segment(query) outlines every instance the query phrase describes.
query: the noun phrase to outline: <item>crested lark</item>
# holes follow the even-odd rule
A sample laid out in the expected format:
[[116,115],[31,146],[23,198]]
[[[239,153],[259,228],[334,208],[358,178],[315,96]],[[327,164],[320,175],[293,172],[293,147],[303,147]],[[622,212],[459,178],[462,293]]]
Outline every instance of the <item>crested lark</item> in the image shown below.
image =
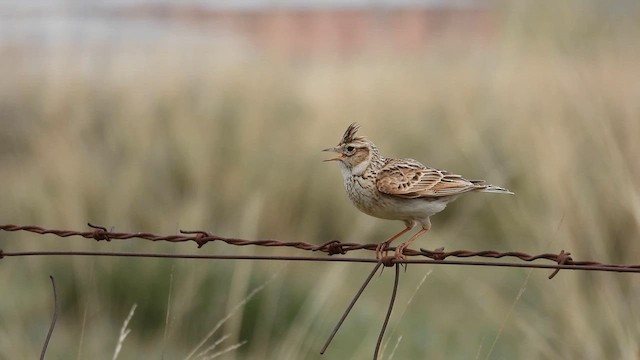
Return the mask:
[[414,241],[429,230],[431,226],[430,217],[446,208],[447,204],[455,200],[459,195],[470,192],[484,192],[514,194],[508,190],[497,186],[484,184],[484,180],[467,180],[458,175],[425,166],[413,159],[402,159],[386,158],[380,155],[375,145],[365,137],[356,136],[359,126],[355,123],[348,126],[338,146],[322,150],[339,153],[337,157],[324,161],[338,161],[348,196],[358,209],[367,214],[378,218],[404,221],[406,228],[378,245],[375,257],[380,258],[391,242],[412,229],[415,225],[420,225],[420,230],[396,248],[395,258],[404,259],[404,250]]

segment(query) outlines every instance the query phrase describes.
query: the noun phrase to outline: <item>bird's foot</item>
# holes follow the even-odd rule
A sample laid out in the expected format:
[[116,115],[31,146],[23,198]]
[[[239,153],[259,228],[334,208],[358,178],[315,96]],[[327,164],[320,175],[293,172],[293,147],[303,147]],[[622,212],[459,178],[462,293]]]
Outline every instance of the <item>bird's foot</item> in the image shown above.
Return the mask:
[[376,250],[376,260],[380,260],[382,258],[387,256],[388,252],[389,243],[386,241],[378,244],[377,245],[375,252]]
[[406,260],[406,255],[404,255],[404,251],[407,247],[408,244],[403,243],[396,248],[395,255],[395,259],[403,261]]

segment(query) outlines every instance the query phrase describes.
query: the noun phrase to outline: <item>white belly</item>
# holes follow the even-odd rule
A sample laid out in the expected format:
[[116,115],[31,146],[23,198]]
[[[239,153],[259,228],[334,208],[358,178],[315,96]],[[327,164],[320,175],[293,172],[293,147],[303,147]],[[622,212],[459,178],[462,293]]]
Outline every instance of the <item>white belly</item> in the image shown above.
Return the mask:
[[380,218],[394,220],[401,220],[405,221],[412,220],[426,220],[431,216],[445,209],[447,203],[455,199],[449,197],[425,199],[426,198],[409,199],[396,197],[378,192],[377,189],[362,186],[362,180],[357,178],[351,178],[353,181],[346,181],[345,186],[350,199],[359,210],[369,215]]
[[445,209],[448,202],[439,200],[419,198],[417,199],[400,199],[382,195],[380,204],[371,215],[374,216],[386,219],[401,220],[418,220],[427,219],[431,216]]

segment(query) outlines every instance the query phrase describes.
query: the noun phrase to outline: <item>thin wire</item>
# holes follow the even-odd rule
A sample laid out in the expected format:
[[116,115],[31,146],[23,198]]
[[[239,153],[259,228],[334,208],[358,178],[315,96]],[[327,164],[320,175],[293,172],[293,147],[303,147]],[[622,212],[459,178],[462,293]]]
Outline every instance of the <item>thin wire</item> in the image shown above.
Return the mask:
[[384,322],[377,341],[374,353],[373,360],[377,360],[380,348],[384,335],[386,329],[393,309],[397,293],[398,286],[399,282],[400,272],[400,267],[401,265],[397,263],[395,266],[395,275],[393,289],[389,305],[388,310],[386,314]]
[[[120,252],[82,251],[37,251],[15,252],[4,252],[0,249],[0,260],[4,257],[39,256],[90,256],[123,257],[164,258],[197,259],[236,260],[295,261],[322,262],[376,263],[378,260],[371,258],[333,257],[276,256],[238,255],[211,255],[189,254],[152,253]],[[451,260],[394,260],[393,263],[406,264],[458,265],[465,266],[503,267],[575,270],[632,273],[640,273],[640,266],[636,265],[629,266],[619,265],[572,265],[500,262],[496,261],[473,261]]]
[[50,279],[52,284],[54,304],[53,315],[47,335],[41,351],[40,360],[43,360],[45,356],[49,342],[56,324],[58,316],[58,305],[56,287],[54,277],[50,275]]
[[382,264],[381,262],[378,262],[358,291],[345,311],[335,327],[334,328],[331,333],[321,350],[319,354],[324,354],[329,345],[344,321],[367,286],[375,274]]

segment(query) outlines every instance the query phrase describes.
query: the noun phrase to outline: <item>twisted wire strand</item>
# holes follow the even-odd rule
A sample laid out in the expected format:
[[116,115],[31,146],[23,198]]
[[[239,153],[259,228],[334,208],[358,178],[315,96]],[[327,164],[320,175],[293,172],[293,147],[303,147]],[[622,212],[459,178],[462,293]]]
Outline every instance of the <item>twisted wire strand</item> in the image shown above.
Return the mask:
[[[109,231],[105,227],[87,223],[91,230],[83,231],[50,229],[32,225],[21,226],[12,224],[0,225],[0,230],[11,232],[28,232],[43,235],[51,234],[60,237],[80,237],[102,241],[141,239],[150,241],[185,242],[194,241],[199,248],[210,242],[220,241],[233,246],[290,247],[305,251],[322,252],[332,255],[345,254],[352,251],[361,250],[375,251],[377,244],[344,243],[334,239],[321,244],[314,244],[298,241],[284,241],[272,239],[249,240],[220,236],[201,230],[180,230],[180,234],[168,235],[160,235],[144,232],[121,232]],[[526,262],[532,262],[536,260],[547,260],[556,264],[549,266],[532,266],[515,263],[506,263],[471,261],[463,262],[467,265],[527,267],[541,267],[555,269],[550,278],[554,277],[560,269],[592,270],[628,272],[640,272],[640,265],[609,264],[593,261],[576,261],[571,258],[571,254],[563,250],[556,254],[552,253],[546,253],[534,255],[515,251],[502,252],[491,250],[472,251],[468,250],[458,250],[446,252],[442,249],[434,250],[418,249],[406,249],[404,253],[407,257],[425,257],[434,261],[414,259],[399,260],[388,257],[382,260],[384,265],[389,266],[398,263],[442,263],[458,265],[463,265],[462,261],[443,261],[449,258],[471,258],[475,257],[496,259],[507,258],[513,258]],[[23,252],[22,255],[62,255],[74,252]],[[322,261],[322,258],[307,258],[297,257],[298,260]],[[344,260],[348,261],[371,262],[366,259],[358,259],[350,258]],[[279,257],[257,257],[248,258],[270,258],[277,261]],[[118,253],[103,253],[108,256],[117,256]],[[153,257],[165,257],[160,254],[148,254]],[[0,257],[11,255],[6,252],[0,253]],[[246,258],[248,257],[217,257],[213,258]],[[127,256],[144,256],[144,254],[131,255]],[[127,253],[119,253],[124,257]],[[97,251],[92,255],[99,255]],[[186,255],[186,257],[199,257]],[[18,256],[16,252],[12,256]]]

